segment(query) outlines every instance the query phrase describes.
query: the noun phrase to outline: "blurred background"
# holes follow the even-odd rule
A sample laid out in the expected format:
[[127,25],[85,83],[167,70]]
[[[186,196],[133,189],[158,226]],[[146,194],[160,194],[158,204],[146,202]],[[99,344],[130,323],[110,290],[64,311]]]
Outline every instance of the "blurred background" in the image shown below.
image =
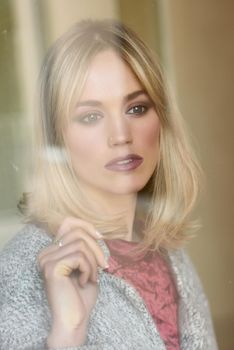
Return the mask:
[[234,350],[234,239],[233,228],[234,206],[234,162],[233,158],[234,142],[233,90],[234,72],[234,2],[230,0],[145,0],[139,1],[127,0],[0,0],[0,171],[0,248],[22,226],[22,218],[17,210],[17,203],[22,192],[27,189],[31,163],[31,128],[33,116],[35,112],[34,102],[35,84],[40,66],[46,50],[51,43],[75,22],[84,18],[117,18],[131,26],[159,55],[177,99],[179,107],[191,131],[196,149],[206,175],[204,190],[196,212],[203,226],[187,248],[199,273],[209,299],[220,350]]

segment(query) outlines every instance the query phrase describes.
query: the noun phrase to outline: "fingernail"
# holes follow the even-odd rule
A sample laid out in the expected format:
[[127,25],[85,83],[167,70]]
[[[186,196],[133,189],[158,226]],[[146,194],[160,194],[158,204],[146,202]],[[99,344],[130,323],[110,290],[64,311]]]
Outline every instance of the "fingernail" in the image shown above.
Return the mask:
[[105,263],[104,268],[104,269],[108,269],[109,268],[109,264],[107,263]]
[[100,232],[96,230],[95,232],[98,238],[103,238],[103,236]]

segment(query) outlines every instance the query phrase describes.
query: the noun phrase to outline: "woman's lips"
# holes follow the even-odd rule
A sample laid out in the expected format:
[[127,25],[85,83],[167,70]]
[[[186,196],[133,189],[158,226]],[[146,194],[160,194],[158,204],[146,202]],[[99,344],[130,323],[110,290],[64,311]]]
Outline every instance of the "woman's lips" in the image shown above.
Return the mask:
[[108,170],[115,171],[121,171],[119,172],[130,171],[135,169],[139,166],[140,166],[143,161],[143,158],[135,154],[129,154],[128,156],[116,158],[107,163],[105,166]]

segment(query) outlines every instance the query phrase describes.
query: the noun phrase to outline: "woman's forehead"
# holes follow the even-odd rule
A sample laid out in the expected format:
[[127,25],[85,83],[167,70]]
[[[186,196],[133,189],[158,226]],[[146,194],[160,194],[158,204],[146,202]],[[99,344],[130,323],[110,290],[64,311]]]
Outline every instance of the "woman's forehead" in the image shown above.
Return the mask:
[[110,96],[114,96],[118,97],[133,91],[143,89],[139,81],[136,77],[132,70],[126,62],[113,50],[109,49],[99,53],[92,60],[87,72],[86,79],[82,93],[80,97],[80,101],[92,98],[102,98]]

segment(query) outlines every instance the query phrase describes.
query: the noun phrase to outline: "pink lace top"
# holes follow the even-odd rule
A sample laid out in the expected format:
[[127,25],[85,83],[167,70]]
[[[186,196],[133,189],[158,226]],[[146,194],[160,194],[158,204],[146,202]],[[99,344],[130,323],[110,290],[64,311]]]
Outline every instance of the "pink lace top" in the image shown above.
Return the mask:
[[133,285],[143,299],[165,344],[167,350],[180,350],[177,314],[178,294],[171,274],[169,266],[165,259],[160,254],[153,252],[148,252],[146,255],[139,257],[130,256],[130,251],[137,243],[126,241],[119,239],[105,240],[110,252],[109,267],[106,271],[119,277],[123,278],[132,285]]

